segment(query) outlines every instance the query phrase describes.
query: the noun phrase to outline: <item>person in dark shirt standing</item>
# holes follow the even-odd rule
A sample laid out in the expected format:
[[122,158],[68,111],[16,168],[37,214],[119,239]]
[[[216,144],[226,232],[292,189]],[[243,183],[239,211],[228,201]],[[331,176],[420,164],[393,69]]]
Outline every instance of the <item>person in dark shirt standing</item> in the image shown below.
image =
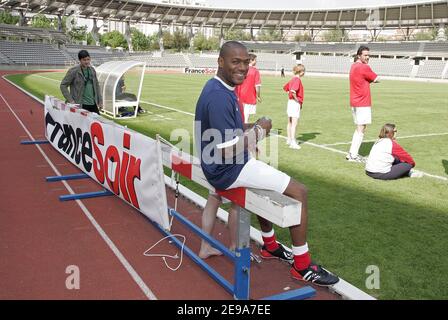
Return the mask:
[[254,149],[254,145],[268,134],[272,126],[271,120],[264,118],[259,119],[255,124],[244,124],[240,113],[238,101],[234,91],[235,87],[243,82],[248,72],[250,59],[246,47],[241,43],[234,41],[229,41],[222,46],[219,54],[217,75],[206,83],[196,105],[195,122],[195,141],[200,153],[201,166],[206,178],[211,185],[218,190],[226,190],[241,187],[271,190],[284,194],[301,202],[301,223],[289,228],[293,244],[292,254],[276,241],[272,223],[261,217],[257,217],[260,223],[264,244],[260,253],[263,258],[270,259],[276,258],[290,262],[292,266],[290,270],[291,275],[294,279],[312,282],[324,286],[331,286],[339,281],[338,277],[328,272],[318,265],[311,261],[306,240],[307,224],[307,191],[305,186],[294,180],[286,174],[263,162],[250,157],[247,149]]
[[91,59],[89,53],[85,50],[81,50],[78,54],[80,64],[69,69],[67,73],[61,82],[60,89],[67,102],[81,105],[83,109],[99,114],[99,111],[102,107],[102,97],[100,88],[95,69],[91,65]]

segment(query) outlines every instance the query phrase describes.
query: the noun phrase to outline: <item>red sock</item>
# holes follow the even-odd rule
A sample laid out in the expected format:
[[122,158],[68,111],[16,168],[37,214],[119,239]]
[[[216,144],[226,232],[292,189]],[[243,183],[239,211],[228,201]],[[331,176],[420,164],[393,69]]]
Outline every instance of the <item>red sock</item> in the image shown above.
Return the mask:
[[309,253],[310,252],[307,252],[301,255],[294,255],[294,265],[296,269],[300,271],[306,269],[311,263],[311,257]]
[[264,242],[264,246],[265,246],[267,250],[271,251],[271,252],[276,250],[279,246],[279,245],[276,241],[275,233],[274,235],[270,237],[266,237],[262,236],[262,238]]

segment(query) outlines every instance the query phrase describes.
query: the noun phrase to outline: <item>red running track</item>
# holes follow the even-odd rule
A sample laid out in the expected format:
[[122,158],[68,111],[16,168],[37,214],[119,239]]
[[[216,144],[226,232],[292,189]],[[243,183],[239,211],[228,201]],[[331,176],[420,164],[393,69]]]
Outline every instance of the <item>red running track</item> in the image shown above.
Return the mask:
[[[141,214],[116,196],[64,202],[57,200],[60,195],[69,194],[67,186],[77,193],[102,190],[100,186],[91,180],[68,181],[66,185],[61,182],[47,183],[44,177],[56,175],[52,165],[61,174],[72,174],[80,171],[49,145],[21,145],[19,141],[31,139],[28,133],[37,140],[44,138],[43,123],[43,106],[8,83],[0,78],[0,149],[1,153],[0,164],[0,299],[213,299],[233,299],[230,295],[185,255],[181,267],[176,271],[169,270],[160,258],[143,256],[143,252],[164,236]],[[262,261],[262,264],[252,264],[250,298],[257,299],[283,292],[286,287],[294,289],[305,285],[290,278],[288,265],[277,261]],[[228,281],[233,282],[233,264],[223,256],[206,259],[208,263],[224,276]],[[181,196],[177,210],[200,226],[201,209]],[[186,235],[186,244],[197,253],[201,240],[175,220],[171,232]],[[80,273],[80,288],[69,290],[66,286],[66,279],[72,274],[66,273],[68,266],[78,266]],[[225,244],[229,242],[228,231],[224,224],[218,223],[213,236]],[[179,250],[165,240],[154,249],[154,253],[175,254]],[[317,291],[316,299],[340,299],[340,297],[324,288],[315,287]],[[174,204],[174,193],[167,188],[169,206]],[[172,268],[177,266],[178,261],[167,259]],[[257,252],[256,246],[252,245],[253,252]],[[7,72],[0,72],[2,77]]]

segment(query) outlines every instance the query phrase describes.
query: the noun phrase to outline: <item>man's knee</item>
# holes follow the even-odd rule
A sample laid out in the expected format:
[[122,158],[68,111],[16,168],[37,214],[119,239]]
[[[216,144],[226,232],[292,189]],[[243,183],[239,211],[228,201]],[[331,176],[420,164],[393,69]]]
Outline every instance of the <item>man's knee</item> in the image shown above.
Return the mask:
[[286,195],[295,198],[299,200],[304,201],[307,199],[308,194],[308,190],[306,186],[298,182],[292,178],[291,178],[290,182],[284,193]]

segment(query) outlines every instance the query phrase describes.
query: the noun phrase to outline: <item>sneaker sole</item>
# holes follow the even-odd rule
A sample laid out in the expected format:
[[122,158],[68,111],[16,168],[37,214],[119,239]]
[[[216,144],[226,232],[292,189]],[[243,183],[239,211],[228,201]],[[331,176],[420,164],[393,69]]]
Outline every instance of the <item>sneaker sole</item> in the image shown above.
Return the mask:
[[291,264],[293,263],[293,259],[289,260],[287,260],[274,256],[265,256],[261,253],[260,252],[260,257],[263,259],[269,260],[276,259]]
[[333,286],[339,282],[339,279],[336,283],[332,284],[324,285],[326,284],[319,284],[315,282],[307,281],[302,278],[300,279],[292,275],[290,276],[295,280],[302,281],[302,282],[314,285],[321,287],[329,287]]

